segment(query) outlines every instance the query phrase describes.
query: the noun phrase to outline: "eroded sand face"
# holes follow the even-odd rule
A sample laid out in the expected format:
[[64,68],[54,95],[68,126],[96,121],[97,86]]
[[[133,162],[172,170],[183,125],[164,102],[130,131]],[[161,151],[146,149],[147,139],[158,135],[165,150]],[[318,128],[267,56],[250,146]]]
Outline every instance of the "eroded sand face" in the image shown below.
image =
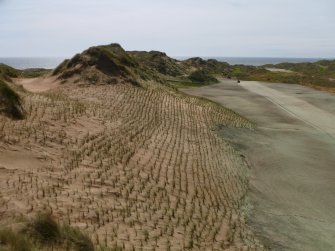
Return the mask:
[[334,197],[335,187],[335,95],[318,91],[298,85],[274,84],[266,84],[255,82],[243,82],[238,85],[233,81],[224,81],[220,84],[194,89],[183,90],[189,94],[205,97],[221,103],[252,120],[258,125],[258,129],[254,131],[223,128],[220,133],[239,149],[246,158],[252,169],[249,199],[253,206],[250,210],[249,220],[255,231],[275,250],[335,250],[335,201]]

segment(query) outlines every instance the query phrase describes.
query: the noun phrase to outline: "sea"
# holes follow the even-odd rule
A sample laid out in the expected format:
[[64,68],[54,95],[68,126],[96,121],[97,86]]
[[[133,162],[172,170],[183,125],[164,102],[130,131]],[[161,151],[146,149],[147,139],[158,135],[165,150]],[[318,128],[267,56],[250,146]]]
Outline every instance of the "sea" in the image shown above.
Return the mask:
[[[18,69],[38,68],[53,69],[57,67],[65,58],[59,57],[0,57],[0,63],[2,63]],[[201,57],[207,59],[216,59],[219,61],[226,62],[232,65],[240,64],[247,65],[260,66],[266,64],[275,64],[287,62],[290,63],[315,62],[323,59],[321,58],[281,58],[259,57]],[[190,57],[173,57],[179,60],[184,60]]]
[[48,69],[53,69],[57,67],[61,62],[63,62],[64,58],[58,57],[0,57],[0,63],[2,63],[10,66],[17,69],[41,68]]

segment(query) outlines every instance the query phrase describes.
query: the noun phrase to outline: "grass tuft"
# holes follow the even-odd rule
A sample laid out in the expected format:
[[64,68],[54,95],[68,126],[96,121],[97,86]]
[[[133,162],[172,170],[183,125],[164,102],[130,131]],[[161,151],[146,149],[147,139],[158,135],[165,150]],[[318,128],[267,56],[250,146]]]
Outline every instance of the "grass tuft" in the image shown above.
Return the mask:
[[62,228],[62,235],[64,240],[66,240],[66,243],[70,244],[76,251],[94,251],[94,246],[91,240],[86,234],[83,233],[78,229],[67,225]]
[[57,223],[52,217],[49,213],[38,214],[37,217],[31,222],[33,223],[29,224],[28,230],[32,237],[41,242],[42,243],[53,243],[57,242],[60,238],[61,236],[60,229]]
[[24,235],[20,233],[15,233],[13,230],[9,229],[2,229],[4,230],[0,230],[0,250],[3,251],[32,251],[32,244],[30,240]]
[[19,95],[13,90],[4,82],[0,80],[0,113],[3,113],[9,117],[16,119],[22,119],[24,118],[24,114]]

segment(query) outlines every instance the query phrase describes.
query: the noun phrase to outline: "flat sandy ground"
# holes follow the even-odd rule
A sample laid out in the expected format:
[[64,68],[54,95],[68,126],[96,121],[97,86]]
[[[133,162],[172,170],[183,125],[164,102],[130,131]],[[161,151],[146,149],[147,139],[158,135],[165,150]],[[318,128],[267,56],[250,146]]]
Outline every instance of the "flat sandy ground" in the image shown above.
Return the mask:
[[249,195],[250,205],[250,212],[249,222],[261,239],[274,250],[325,250],[335,250],[335,104],[335,95],[319,91],[298,85],[264,83],[243,81],[238,85],[233,81],[223,81],[219,84],[203,87],[182,90],[188,94],[205,97],[218,102],[230,108],[251,120],[257,125],[257,130],[222,128],[221,134],[234,145],[244,155],[252,170]]

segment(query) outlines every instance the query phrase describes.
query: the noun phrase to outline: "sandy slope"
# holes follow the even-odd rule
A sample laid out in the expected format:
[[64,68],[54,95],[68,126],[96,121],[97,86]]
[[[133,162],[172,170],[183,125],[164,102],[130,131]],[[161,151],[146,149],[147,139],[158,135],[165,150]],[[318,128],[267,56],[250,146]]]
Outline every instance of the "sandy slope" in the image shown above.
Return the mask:
[[212,130],[216,124],[250,128],[250,123],[231,111],[209,102],[180,95],[152,84],[152,88],[141,88],[128,84],[102,85],[79,85],[67,83],[44,93],[55,81],[47,79],[21,80],[23,87],[33,92],[20,92],[27,115],[24,120],[12,120],[0,115],[0,226],[10,224],[40,211],[50,211],[60,222],[79,227],[92,238],[95,245],[124,247],[124,250],[175,250],[249,250],[257,251],[264,250],[263,246],[246,224],[241,210],[247,190],[248,175],[249,171],[245,162],[234,148]]
[[258,125],[258,129],[253,132],[244,129],[240,130],[225,128],[221,132],[224,137],[234,144],[244,154],[252,169],[251,189],[249,196],[252,206],[250,220],[255,230],[274,250],[335,250],[335,201],[334,197],[335,187],[335,105],[335,96],[298,85],[274,84],[265,84],[257,82],[243,82],[239,85],[232,81],[224,81],[220,84],[194,89],[183,90],[192,95],[203,96],[219,102],[229,107],[252,120]]
[[55,88],[59,86],[60,85],[60,81],[55,78],[57,77],[42,77],[38,78],[29,78],[15,79],[15,83],[22,86],[25,89],[31,92],[35,92],[35,93],[47,91]]

